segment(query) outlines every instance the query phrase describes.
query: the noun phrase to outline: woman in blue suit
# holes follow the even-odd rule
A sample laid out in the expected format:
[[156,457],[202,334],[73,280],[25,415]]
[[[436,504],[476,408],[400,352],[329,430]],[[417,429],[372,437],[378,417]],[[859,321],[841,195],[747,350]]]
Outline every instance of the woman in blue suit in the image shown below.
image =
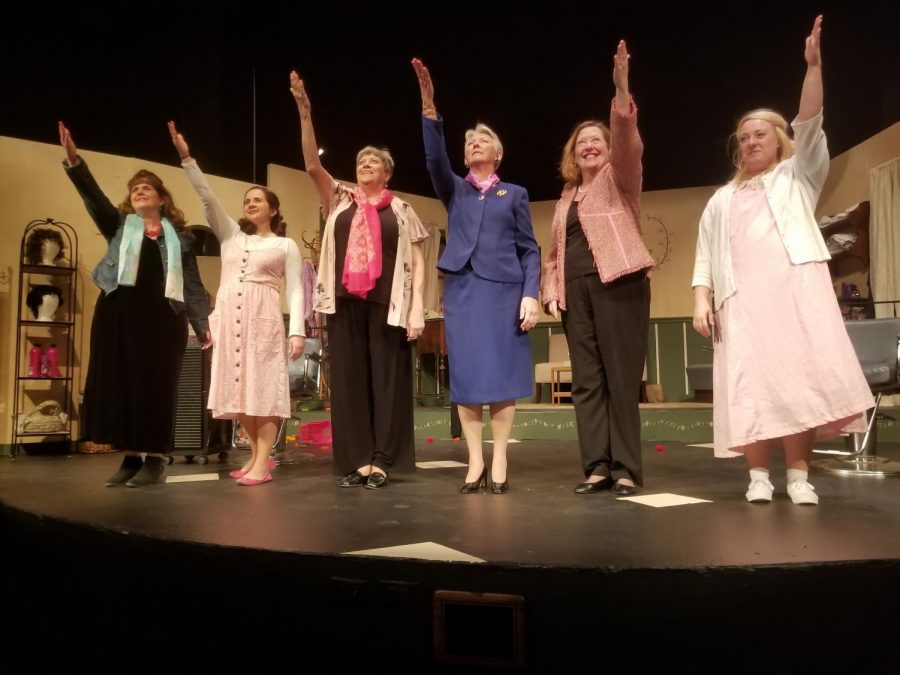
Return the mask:
[[446,338],[452,370],[450,376],[451,400],[456,401],[469,452],[469,471],[460,492],[467,495],[487,486],[488,470],[482,453],[482,405],[489,404],[494,448],[490,476],[490,492],[500,495],[508,490],[506,450],[515,412],[515,399],[529,396],[532,390],[532,362],[527,331],[537,323],[539,307],[540,256],[533,232],[526,189],[500,181],[495,171],[504,153],[498,136],[483,123],[466,132],[465,162],[469,171],[464,179],[453,173],[443,137],[442,123],[434,105],[434,87],[428,70],[418,58],[411,61],[420,85],[426,163],[436,192],[448,212],[448,243],[437,265],[444,273],[444,305]]

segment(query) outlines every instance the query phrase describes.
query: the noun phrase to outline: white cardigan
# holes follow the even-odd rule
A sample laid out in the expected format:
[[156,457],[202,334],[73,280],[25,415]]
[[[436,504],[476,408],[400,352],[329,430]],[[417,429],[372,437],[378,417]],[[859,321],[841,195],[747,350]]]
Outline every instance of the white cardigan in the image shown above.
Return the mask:
[[[828,173],[829,159],[826,138],[822,128],[823,117],[821,110],[816,116],[803,122],[793,121],[795,156],[781,162],[761,180],[780,235],[792,264],[829,260],[830,256],[815,218],[815,208]],[[717,190],[708,203],[700,220],[692,287],[705,286],[714,291],[714,310],[720,309],[724,301],[736,292],[730,245],[730,221],[731,201],[737,186],[733,181]]]

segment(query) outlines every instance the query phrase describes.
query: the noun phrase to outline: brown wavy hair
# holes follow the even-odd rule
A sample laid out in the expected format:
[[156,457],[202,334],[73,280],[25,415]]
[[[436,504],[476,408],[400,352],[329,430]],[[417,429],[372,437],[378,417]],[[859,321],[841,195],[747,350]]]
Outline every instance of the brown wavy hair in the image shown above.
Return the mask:
[[158,176],[151,171],[142,169],[137,172],[127,183],[128,191],[124,199],[117,207],[120,212],[127,215],[135,213],[130,200],[131,189],[136,185],[143,183],[151,185],[164,202],[160,215],[166,218],[183,234],[188,234],[183,229],[187,222],[185,215],[174,203],[174,198]]
[[604,122],[597,120],[586,120],[577,124],[574,128],[564,146],[562,153],[560,164],[560,174],[568,187],[577,187],[582,181],[581,172],[575,160],[575,146],[578,136],[583,129],[594,126],[600,128],[603,137],[607,145],[607,150],[610,150],[610,131],[608,125]]
[[[286,224],[282,217],[279,198],[274,192],[263,186],[253,186],[246,191],[244,197],[250,192],[254,190],[259,190],[263,192],[270,208],[275,209],[277,213],[273,217],[270,223],[270,227],[273,233],[282,237],[286,236]],[[252,235],[256,233],[257,227],[245,218],[241,218],[238,222],[241,230],[248,235]]]

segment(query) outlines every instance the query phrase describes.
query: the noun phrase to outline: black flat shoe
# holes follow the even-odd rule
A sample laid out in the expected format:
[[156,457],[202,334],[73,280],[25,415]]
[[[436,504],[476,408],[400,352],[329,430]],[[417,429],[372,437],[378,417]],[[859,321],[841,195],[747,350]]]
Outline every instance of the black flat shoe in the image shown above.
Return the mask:
[[339,487],[346,488],[363,486],[367,484],[369,477],[360,473],[356,470],[351,473],[346,475],[338,484]]
[[507,479],[501,483],[497,483],[492,480],[491,479],[490,492],[494,494],[502,494],[508,492],[509,488],[509,483]]
[[612,481],[608,478],[604,478],[595,482],[583,482],[577,485],[573,491],[577,494],[593,494],[608,490],[612,487]]
[[369,489],[380,489],[385,487],[388,485],[389,481],[387,474],[372,471],[374,472],[368,477],[365,487]]
[[461,494],[470,494],[480,492],[480,488],[487,485],[487,467],[485,467],[478,479],[474,482],[464,483],[462,487],[460,487],[459,492]]
[[625,496],[632,495],[637,493],[637,487],[635,486],[625,484],[618,482],[613,486],[612,491],[613,493],[620,496]]

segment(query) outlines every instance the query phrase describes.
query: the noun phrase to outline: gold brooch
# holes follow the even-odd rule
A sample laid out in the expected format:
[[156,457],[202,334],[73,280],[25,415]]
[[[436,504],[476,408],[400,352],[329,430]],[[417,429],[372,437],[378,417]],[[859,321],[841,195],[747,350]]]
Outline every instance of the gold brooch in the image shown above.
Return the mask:
[[496,192],[498,197],[501,197],[507,194],[508,191],[505,189],[501,189]]

